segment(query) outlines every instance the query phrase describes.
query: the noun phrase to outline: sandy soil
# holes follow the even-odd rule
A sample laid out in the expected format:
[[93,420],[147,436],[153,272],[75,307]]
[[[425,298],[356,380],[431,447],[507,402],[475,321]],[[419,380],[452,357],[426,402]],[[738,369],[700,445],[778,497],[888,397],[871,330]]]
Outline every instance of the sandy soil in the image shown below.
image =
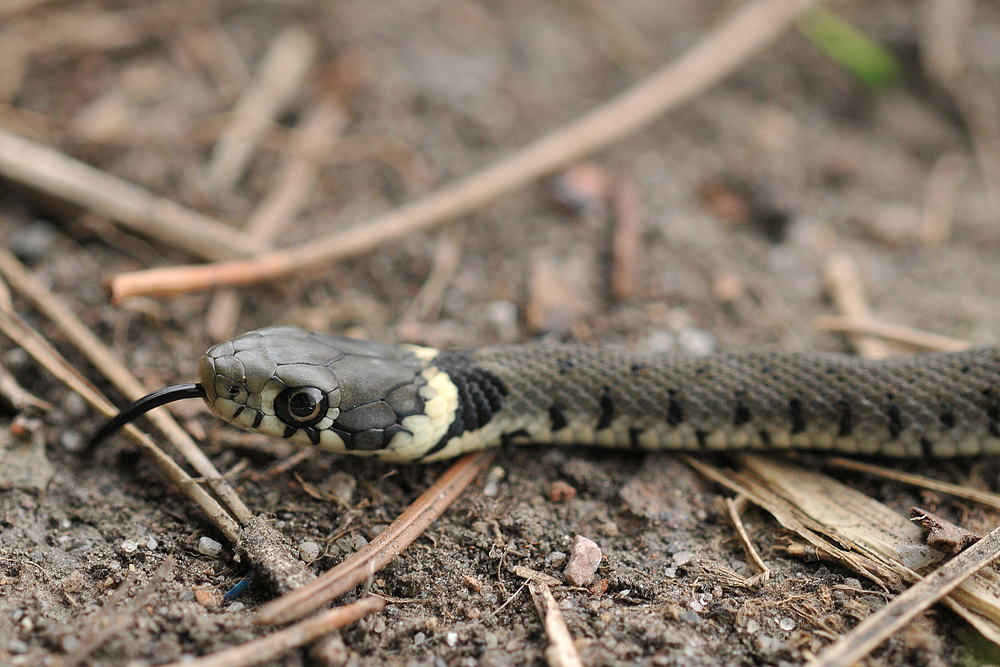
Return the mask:
[[[610,287],[612,215],[599,204],[575,212],[558,205],[559,184],[549,180],[512,193],[449,227],[408,237],[327,269],[246,290],[239,330],[283,322],[370,338],[469,347],[542,338],[697,351],[746,347],[848,350],[844,338],[815,330],[813,317],[836,312],[823,291],[822,266],[834,251],[855,259],[877,318],[991,344],[1000,334],[1000,238],[960,108],[921,68],[921,6],[893,1],[833,8],[895,51],[904,70],[900,85],[882,92],[868,91],[794,30],[692,102],[594,157],[605,178],[635,185],[642,224],[637,290],[629,299],[615,298]],[[38,139],[92,165],[221,219],[242,222],[271,189],[292,127],[310,105],[331,63],[348,55],[359,80],[343,144],[320,172],[316,190],[281,244],[297,242],[372,217],[483,167],[623,90],[690,46],[733,6],[719,2],[506,3],[416,1],[376,3],[151,4],[127,11],[135,38],[38,47],[0,111],[0,127]],[[799,664],[884,603],[874,586],[840,567],[786,556],[787,536],[765,515],[749,512],[747,528],[775,575],[766,589],[750,593],[713,582],[713,565],[746,572],[745,556],[715,503],[720,492],[672,456],[527,447],[498,454],[496,495],[484,495],[478,482],[425,535],[377,577],[377,590],[394,599],[385,612],[347,629],[326,658],[293,651],[272,664],[544,664],[545,636],[530,597],[510,568],[519,564],[561,578],[561,556],[579,534],[600,544],[606,592],[555,589],[585,664]],[[87,658],[92,665],[149,664],[208,653],[261,635],[251,618],[265,591],[213,606],[246,573],[227,546],[214,558],[198,553],[199,539],[222,537],[124,438],[116,438],[88,456],[76,447],[100,419],[5,339],[2,360],[23,386],[56,407],[41,415],[44,456],[30,465],[44,490],[0,490],[0,664],[49,664],[93,635],[111,593],[130,577],[133,596],[169,553],[178,560],[172,575],[132,611],[129,622]],[[104,280],[116,272],[190,260],[179,251],[107,230],[100,220],[5,181],[0,199],[0,239],[126,358],[150,389],[193,378],[195,360],[207,346],[205,294],[109,306]],[[376,534],[447,467],[401,466],[317,454],[292,471],[270,477],[266,469],[295,451],[285,444],[237,435],[193,403],[176,409],[221,471],[244,463],[233,482],[246,502],[298,545],[313,542],[325,553],[310,566],[324,571]],[[231,193],[209,196],[202,187],[210,149],[237,94],[276,35],[290,26],[303,26],[319,40],[315,70]],[[932,611],[879,650],[870,664],[940,665],[989,658],[974,634],[948,612]],[[968,174],[954,193],[952,232],[941,245],[927,245],[921,231],[931,174],[949,152]],[[979,1],[966,46],[994,98],[1000,69],[1000,7]],[[455,243],[462,254],[438,307],[418,321],[405,314],[435,265],[441,243]],[[112,3],[61,3],[9,19],[14,26],[43,15],[86,27]],[[908,468],[995,487],[995,467],[967,462]],[[900,487],[845,478],[902,511],[921,500]],[[996,525],[996,516],[944,506],[979,531]],[[58,345],[61,336],[17,297],[14,306]],[[550,500],[554,481],[574,487],[575,499]],[[343,505],[315,499],[304,484],[342,497]],[[71,361],[94,376],[79,354],[65,350]]]

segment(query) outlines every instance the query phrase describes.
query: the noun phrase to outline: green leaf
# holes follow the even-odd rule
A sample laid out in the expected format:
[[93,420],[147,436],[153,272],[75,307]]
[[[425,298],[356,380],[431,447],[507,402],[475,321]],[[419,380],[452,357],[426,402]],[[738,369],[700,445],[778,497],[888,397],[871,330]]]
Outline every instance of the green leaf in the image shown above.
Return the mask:
[[900,67],[896,59],[886,47],[825,8],[819,7],[806,13],[798,23],[799,30],[822,51],[849,71],[864,84],[872,88],[884,88],[894,85],[900,77]]

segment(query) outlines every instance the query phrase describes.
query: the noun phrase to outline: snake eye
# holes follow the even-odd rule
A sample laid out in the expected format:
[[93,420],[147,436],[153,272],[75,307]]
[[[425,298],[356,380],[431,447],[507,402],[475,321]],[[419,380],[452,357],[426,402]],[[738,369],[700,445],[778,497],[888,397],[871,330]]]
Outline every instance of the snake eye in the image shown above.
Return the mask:
[[280,392],[273,402],[276,415],[284,422],[290,426],[305,427],[311,426],[319,421],[327,414],[328,406],[328,401],[324,393],[314,387],[291,387]]

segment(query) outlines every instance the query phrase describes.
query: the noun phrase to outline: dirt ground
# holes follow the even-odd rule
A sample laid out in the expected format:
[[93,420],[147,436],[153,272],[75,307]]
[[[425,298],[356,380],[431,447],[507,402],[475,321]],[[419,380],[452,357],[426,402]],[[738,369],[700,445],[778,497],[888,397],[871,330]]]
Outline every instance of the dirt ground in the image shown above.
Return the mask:
[[[636,290],[624,299],[612,292],[612,225],[628,202],[603,200],[584,184],[552,178],[513,192],[455,223],[408,236],[323,270],[244,290],[239,331],[282,322],[372,339],[464,347],[543,339],[701,352],[742,347],[850,351],[844,337],[814,328],[814,317],[837,312],[823,289],[823,267],[834,252],[855,260],[876,318],[991,345],[1000,337],[1000,225],[977,158],[992,145],[978,143],[964,106],[921,65],[940,22],[923,20],[941,2],[836,3],[831,9],[892,49],[902,68],[898,85],[878,92],[867,88],[794,29],[687,104],[592,157],[614,193],[634,185],[641,227]],[[301,2],[50,3],[6,14],[0,44],[33,45],[0,52],[0,129],[24,135],[215,218],[242,224],[272,189],[293,128],[338,71],[355,77],[343,139],[325,162],[306,207],[277,245],[296,243],[366,220],[474,172],[616,95],[688,49],[737,6],[731,2],[623,0],[609,3],[484,3],[465,1]],[[602,548],[605,592],[557,587],[555,594],[586,665],[793,665],[802,663],[885,602],[874,585],[837,566],[787,555],[788,536],[763,513],[747,513],[749,534],[774,572],[770,585],[753,593],[716,583],[713,566],[747,573],[746,556],[715,502],[721,492],[673,456],[534,447],[500,452],[487,482],[478,481],[428,532],[377,576],[376,589],[393,600],[384,612],[350,627],[325,657],[294,650],[269,664],[543,665],[546,639],[530,595],[510,569],[518,564],[559,577],[574,535],[588,536]],[[55,407],[40,415],[45,457],[29,465],[41,487],[0,490],[0,665],[49,665],[94,635],[112,591],[129,578],[133,597],[169,553],[178,565],[85,664],[140,666],[206,654],[262,635],[251,620],[266,591],[214,604],[247,573],[226,545],[217,557],[198,552],[202,536],[225,541],[163,475],[121,436],[88,455],[78,445],[102,419],[4,338],[2,362],[23,386]],[[213,341],[205,325],[210,295],[109,303],[105,280],[119,272],[193,261],[180,250],[113,230],[103,219],[10,181],[0,181],[0,239],[113,347],[150,389],[193,379],[196,359]],[[399,466],[318,453],[290,471],[270,476],[267,469],[296,452],[285,443],[239,435],[192,401],[175,409],[219,469],[227,472],[244,500],[296,544],[320,545],[319,572],[371,539],[448,466]],[[292,26],[306,30],[319,46],[310,73],[231,190],[212,195],[205,187],[206,166],[229,111],[276,36]],[[869,665],[1000,664],[997,653],[951,613],[933,610],[877,650]],[[961,43],[984,99],[995,105],[1000,81],[1000,6],[979,0]],[[997,487],[997,468],[989,462],[899,465],[951,481]],[[408,309],[442,258],[442,246],[461,253],[438,301],[420,318]],[[109,385],[17,294],[14,306],[103,389]],[[838,476],[903,512],[926,499],[894,485]],[[940,510],[980,532],[997,525],[996,515],[943,500]],[[940,209],[953,224],[938,243],[924,222]],[[575,488],[574,499],[551,499],[556,481]],[[97,27],[112,15],[132,32]],[[339,503],[313,498],[312,487],[341,498]],[[7,405],[1,419],[6,433],[14,415]]]

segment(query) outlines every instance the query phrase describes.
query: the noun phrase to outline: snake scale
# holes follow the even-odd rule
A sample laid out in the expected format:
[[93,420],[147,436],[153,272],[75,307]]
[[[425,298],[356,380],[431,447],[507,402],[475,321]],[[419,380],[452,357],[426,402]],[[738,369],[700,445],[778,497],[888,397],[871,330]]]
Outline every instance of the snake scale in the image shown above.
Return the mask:
[[761,352],[735,352],[693,357],[674,353],[641,353],[606,347],[517,345],[458,351],[360,341],[283,326],[255,330],[209,348],[198,364],[200,383],[165,388],[129,405],[93,438],[96,442],[151,408],[181,398],[202,397],[216,415],[240,428],[286,439],[299,444],[401,462],[438,460],[503,443],[570,443],[645,450],[815,449],[849,454],[900,457],[945,457],[1000,453],[1000,347],[870,360],[834,354]]

